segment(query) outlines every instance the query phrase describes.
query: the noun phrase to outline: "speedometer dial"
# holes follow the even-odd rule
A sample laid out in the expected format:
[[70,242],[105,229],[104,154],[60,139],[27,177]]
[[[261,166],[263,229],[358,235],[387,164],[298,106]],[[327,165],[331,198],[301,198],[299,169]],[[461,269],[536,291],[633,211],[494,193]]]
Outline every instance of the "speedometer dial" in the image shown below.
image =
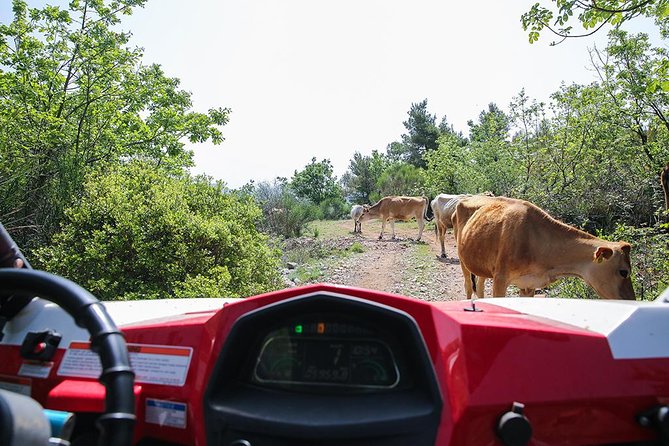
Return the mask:
[[287,385],[295,384],[304,385],[319,385],[342,386],[353,388],[393,388],[399,383],[400,375],[393,353],[386,343],[378,339],[321,335],[315,336],[296,334],[287,334],[285,330],[277,330],[268,335],[258,356],[254,370],[253,379],[256,383]]

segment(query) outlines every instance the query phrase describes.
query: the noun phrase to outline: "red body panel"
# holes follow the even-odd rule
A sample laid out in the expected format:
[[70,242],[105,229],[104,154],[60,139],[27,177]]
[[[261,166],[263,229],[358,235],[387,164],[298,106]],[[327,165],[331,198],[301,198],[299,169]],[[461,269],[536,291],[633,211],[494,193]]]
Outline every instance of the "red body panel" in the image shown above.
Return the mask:
[[[603,444],[656,438],[656,433],[638,425],[634,418],[638,413],[660,403],[669,403],[669,359],[613,359],[606,337],[576,327],[522,314],[493,305],[479,303],[482,312],[463,311],[471,305],[468,301],[433,303],[372,291],[326,285],[316,285],[279,291],[226,304],[221,310],[145,324],[125,326],[123,330],[129,343],[191,347],[193,354],[185,385],[175,386],[139,383],[135,387],[138,420],[135,438],[151,437],[188,445],[205,445],[203,396],[218,355],[234,322],[246,313],[284,299],[317,291],[330,291],[376,302],[404,311],[414,318],[425,340],[440,386],[444,405],[437,440],[438,445],[500,445],[493,428],[502,414],[509,410],[514,401],[525,403],[525,414],[533,425],[533,445]],[[49,378],[31,378],[32,396],[49,408],[73,411],[101,411],[103,388],[92,379],[64,379],[56,373],[65,349],[58,349]],[[145,410],[147,398],[186,403],[187,415],[185,428],[167,427],[147,422]],[[18,377],[21,363],[18,347],[1,345],[0,375]]]

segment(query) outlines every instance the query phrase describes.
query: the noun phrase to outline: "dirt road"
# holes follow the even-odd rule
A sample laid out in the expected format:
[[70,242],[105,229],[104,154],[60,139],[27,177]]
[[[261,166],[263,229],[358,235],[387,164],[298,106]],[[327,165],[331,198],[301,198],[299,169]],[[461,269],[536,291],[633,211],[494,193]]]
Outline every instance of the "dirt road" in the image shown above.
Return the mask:
[[340,245],[349,246],[357,242],[363,247],[363,253],[355,253],[331,263],[322,265],[323,275],[314,281],[319,281],[365,288],[400,294],[431,301],[446,300],[458,300],[464,298],[464,289],[462,273],[457,256],[455,242],[451,233],[447,234],[445,244],[447,259],[439,258],[440,250],[433,225],[426,226],[421,241],[415,241],[418,231],[416,222],[396,223],[396,239],[391,239],[389,224],[383,239],[379,241],[380,222],[364,222],[362,234],[352,234],[353,225],[350,220],[337,222],[337,229],[341,236],[336,238]]

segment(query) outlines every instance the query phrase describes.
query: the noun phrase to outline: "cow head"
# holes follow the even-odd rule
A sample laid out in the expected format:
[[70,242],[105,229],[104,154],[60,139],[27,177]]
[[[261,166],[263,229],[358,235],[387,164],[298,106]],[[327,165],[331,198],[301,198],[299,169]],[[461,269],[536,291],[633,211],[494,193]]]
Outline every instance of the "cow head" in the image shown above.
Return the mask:
[[370,205],[366,204],[365,204],[361,207],[363,207],[362,214],[360,218],[360,221],[365,221],[370,219],[369,213],[370,207]]
[[588,282],[602,298],[609,299],[615,299],[634,300],[635,296],[631,279],[631,268],[630,255],[631,245],[625,242],[612,242],[598,246],[593,254],[593,262],[591,266]]

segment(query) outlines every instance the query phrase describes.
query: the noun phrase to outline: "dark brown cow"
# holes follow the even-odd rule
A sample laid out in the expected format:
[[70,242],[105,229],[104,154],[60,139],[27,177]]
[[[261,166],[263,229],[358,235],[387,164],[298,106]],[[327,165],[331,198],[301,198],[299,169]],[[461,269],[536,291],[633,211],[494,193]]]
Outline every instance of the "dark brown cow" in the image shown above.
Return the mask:
[[[581,278],[593,288],[600,297],[607,299],[622,299],[633,300],[635,296],[631,281],[630,246],[627,242],[612,242],[603,240],[553,219],[545,211],[526,201],[501,197],[473,197],[460,200],[456,208],[454,220],[459,257],[465,280],[465,297],[470,298],[473,292],[472,275],[493,279],[493,296],[504,296],[509,285],[516,285],[524,296],[532,296],[537,288],[542,288],[560,278],[572,276]],[[483,288],[479,287],[476,292],[479,297],[483,297]]]

